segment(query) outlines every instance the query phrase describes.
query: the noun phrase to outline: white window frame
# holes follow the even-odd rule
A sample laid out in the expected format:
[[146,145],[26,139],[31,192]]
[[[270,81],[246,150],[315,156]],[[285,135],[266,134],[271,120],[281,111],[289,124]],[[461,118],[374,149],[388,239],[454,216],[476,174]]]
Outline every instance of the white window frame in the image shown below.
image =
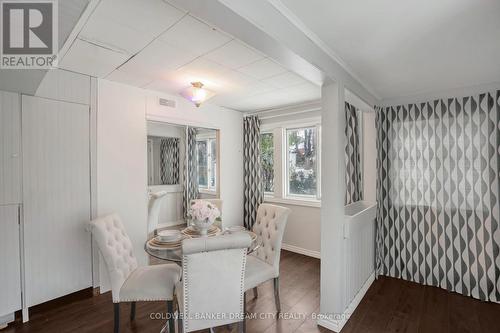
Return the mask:
[[[288,126],[283,128],[282,148],[284,156],[282,165],[283,171],[282,176],[284,189],[283,187],[284,198],[294,200],[319,202],[321,199],[321,163],[320,159],[321,153],[321,125],[317,123],[311,124],[301,124],[298,126]],[[316,171],[317,178],[316,181],[316,195],[311,195],[291,194],[289,187],[289,164],[290,166],[288,147],[289,149],[287,131],[305,129],[307,128],[314,128],[316,132]]]
[[[216,137],[208,136],[206,137],[196,138],[196,143],[204,141],[206,142],[207,152],[207,186],[203,186],[198,183],[198,190],[200,193],[213,194],[217,193],[217,170],[212,170],[212,160],[214,157],[217,163],[217,156],[213,157],[211,150],[211,140],[213,140],[217,143]],[[212,172],[214,172],[215,185],[211,187],[210,181],[210,177]],[[199,166],[197,162],[197,169]],[[197,152],[198,155],[198,149]]]
[[[274,151],[274,193],[264,192],[264,202],[311,207],[321,207],[321,119],[317,117],[311,117],[300,121],[286,121],[278,124],[276,123],[263,124],[261,127],[261,134],[266,133],[273,133]],[[310,196],[296,196],[298,195],[287,196],[288,177],[287,179],[288,157],[286,129],[308,128],[309,127],[316,127],[317,133],[317,154],[316,158],[317,176],[317,193],[316,197]]]
[[275,196],[276,188],[276,157],[275,142],[275,134],[273,130],[264,130],[260,132],[260,135],[266,134],[270,134],[273,135],[273,183],[274,188],[272,192],[266,191],[264,191],[264,197],[269,197],[271,198]]

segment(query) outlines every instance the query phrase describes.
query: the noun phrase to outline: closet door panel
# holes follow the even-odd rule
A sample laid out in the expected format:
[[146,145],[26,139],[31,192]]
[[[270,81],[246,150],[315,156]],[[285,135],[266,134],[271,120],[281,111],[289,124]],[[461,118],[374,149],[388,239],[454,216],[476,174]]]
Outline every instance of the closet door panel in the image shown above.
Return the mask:
[[18,213],[18,205],[6,205],[0,207],[0,296],[0,317],[13,313],[21,308],[21,285],[19,236]]
[[85,224],[90,218],[90,175],[89,106],[51,100],[35,97],[23,96],[22,107],[23,179],[24,225],[26,292],[27,306],[31,306],[92,286],[91,247],[90,235],[85,229]]
[[21,197],[20,166],[20,138],[21,134],[20,129],[20,95],[14,93],[0,92],[0,204],[16,204],[20,203]]

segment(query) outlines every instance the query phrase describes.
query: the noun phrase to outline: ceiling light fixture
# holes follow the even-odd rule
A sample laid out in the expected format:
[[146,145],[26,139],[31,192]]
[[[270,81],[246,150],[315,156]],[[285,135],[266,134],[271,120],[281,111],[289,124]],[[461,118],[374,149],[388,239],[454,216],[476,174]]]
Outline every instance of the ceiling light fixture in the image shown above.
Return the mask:
[[192,82],[190,87],[187,88],[181,92],[181,95],[192,102],[198,107],[204,102],[215,95],[215,93],[211,91],[204,88],[203,87],[203,83],[199,82]]

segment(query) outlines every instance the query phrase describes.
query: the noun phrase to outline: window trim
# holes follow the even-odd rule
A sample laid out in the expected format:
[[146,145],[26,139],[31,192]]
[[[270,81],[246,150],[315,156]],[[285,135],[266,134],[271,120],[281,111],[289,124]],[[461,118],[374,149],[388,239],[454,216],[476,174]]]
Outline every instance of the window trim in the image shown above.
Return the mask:
[[260,140],[260,136],[264,134],[271,134],[273,137],[273,186],[274,190],[272,192],[264,190],[264,197],[270,198],[274,198],[275,197],[276,189],[276,180],[275,182],[276,175],[275,168],[276,166],[274,162],[276,159],[276,152],[274,148],[275,142],[275,134],[272,129],[267,129],[269,130],[264,130],[260,131],[259,138]]
[[[211,166],[212,164],[211,144],[211,140],[217,141],[216,137],[210,136],[206,136],[196,139],[196,143],[204,141],[206,142],[207,152],[207,186],[201,186],[198,182],[198,192],[206,194],[217,194],[217,175],[216,170],[214,171]],[[210,178],[211,172],[215,172],[214,175],[215,181],[215,185],[213,186],[210,185]],[[217,156],[214,157],[217,163]],[[199,166],[197,163],[197,169]]]
[[[321,162],[320,158],[321,154],[321,124],[317,122],[312,123],[306,123],[293,125],[282,127],[282,143],[281,141],[282,149],[282,173],[283,199],[291,201],[310,202],[321,203]],[[289,165],[288,136],[287,132],[291,130],[307,129],[309,128],[314,128],[316,132],[316,144],[317,148],[316,153],[316,163],[315,167],[316,175],[316,195],[311,195],[291,194],[289,191]]]

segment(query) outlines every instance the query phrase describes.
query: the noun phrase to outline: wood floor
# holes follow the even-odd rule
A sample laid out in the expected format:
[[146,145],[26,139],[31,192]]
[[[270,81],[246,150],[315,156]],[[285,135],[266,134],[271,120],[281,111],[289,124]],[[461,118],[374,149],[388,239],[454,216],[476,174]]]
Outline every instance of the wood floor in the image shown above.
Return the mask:
[[[368,332],[500,332],[500,305],[482,302],[438,289],[390,278],[381,278],[373,284],[351,318],[341,333]],[[247,296],[247,310],[253,318],[247,320],[247,332],[252,333],[292,332],[303,333],[324,333],[330,331],[316,326],[315,320],[311,320],[311,313],[319,313],[319,296],[320,266],[319,260],[292,253],[283,250],[281,262],[281,295],[283,318],[274,318],[275,308],[271,282],[259,288],[259,297],[255,300],[251,291]],[[112,332],[113,324],[113,311],[110,293],[97,296],[83,295],[37,307],[31,311],[30,322],[23,324],[18,320],[0,333],[9,333],[20,332],[24,333],[105,332]],[[149,319],[152,314],[161,313],[166,310],[166,305],[160,302],[138,303],[136,321],[130,322],[128,318],[129,305],[122,305],[121,322],[121,332],[159,332],[164,323],[162,319]],[[228,332],[227,328],[221,328],[215,332]]]

